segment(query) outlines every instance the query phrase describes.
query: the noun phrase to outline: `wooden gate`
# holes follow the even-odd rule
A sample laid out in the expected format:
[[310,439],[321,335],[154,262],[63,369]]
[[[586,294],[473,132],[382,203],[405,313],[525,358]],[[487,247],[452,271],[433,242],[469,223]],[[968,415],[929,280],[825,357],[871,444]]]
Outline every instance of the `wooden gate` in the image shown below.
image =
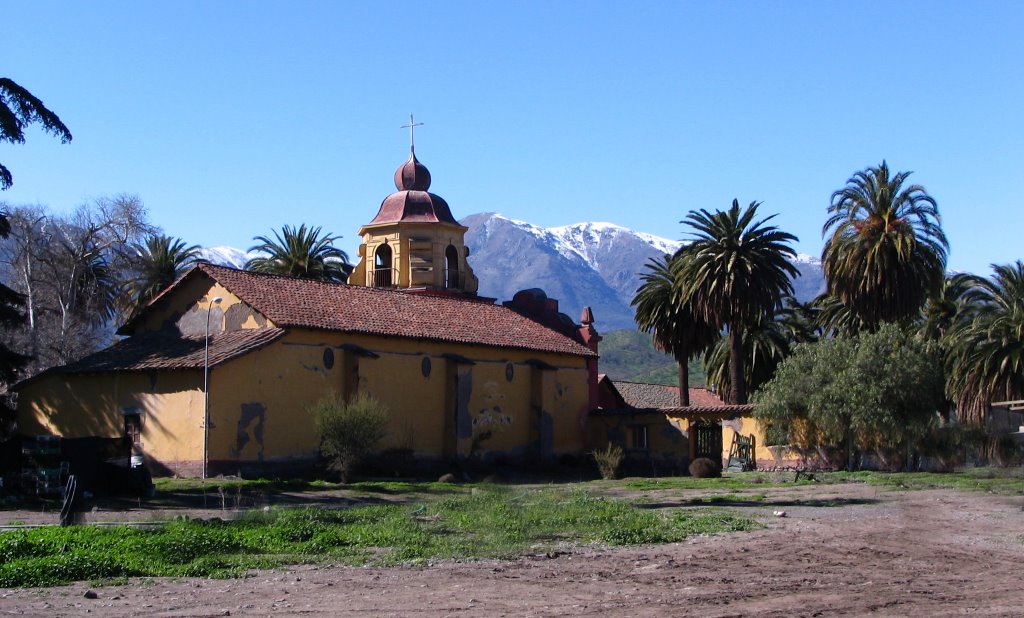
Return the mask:
[[694,459],[698,458],[705,457],[721,465],[723,448],[722,426],[720,422],[708,421],[697,421],[691,426],[691,430],[694,436]]

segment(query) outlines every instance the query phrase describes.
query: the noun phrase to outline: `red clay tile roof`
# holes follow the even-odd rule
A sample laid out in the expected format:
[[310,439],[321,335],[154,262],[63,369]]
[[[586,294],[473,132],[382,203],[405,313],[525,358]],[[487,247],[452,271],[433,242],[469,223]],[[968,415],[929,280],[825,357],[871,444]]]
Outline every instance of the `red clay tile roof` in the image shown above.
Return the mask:
[[[70,364],[52,368],[15,386],[19,387],[44,375],[55,374],[97,373],[112,371],[133,371],[199,369],[204,367],[205,351],[204,338],[188,338],[172,335],[166,332],[150,332],[124,339],[105,349]],[[288,331],[280,328],[261,328],[212,334],[209,343],[209,365],[212,367],[265,346],[282,337]]]
[[[614,385],[630,407],[639,408],[670,408],[679,407],[679,389],[675,386],[656,384],[615,381]],[[704,388],[689,388],[689,394],[691,407],[719,407],[726,404],[713,392]]]
[[207,274],[279,327],[298,327],[344,332],[482,345],[593,357],[594,353],[581,344],[506,307],[464,299],[315,281],[258,273],[199,263],[171,288],[177,287],[186,278],[201,273]]
[[688,407],[673,407],[661,408],[659,411],[669,416],[677,416],[687,418],[697,417],[711,419],[717,418],[724,419],[734,418],[737,416],[748,415],[754,411],[754,404],[724,404],[719,406],[696,405],[692,405]]
[[671,416],[711,418],[732,418],[739,415],[748,414],[753,410],[753,405],[727,405],[712,391],[702,388],[689,388],[691,406],[683,407],[679,406],[678,388],[674,386],[656,384],[615,381],[613,385],[629,407],[623,408],[592,411],[592,414],[603,415],[637,414],[655,411]]

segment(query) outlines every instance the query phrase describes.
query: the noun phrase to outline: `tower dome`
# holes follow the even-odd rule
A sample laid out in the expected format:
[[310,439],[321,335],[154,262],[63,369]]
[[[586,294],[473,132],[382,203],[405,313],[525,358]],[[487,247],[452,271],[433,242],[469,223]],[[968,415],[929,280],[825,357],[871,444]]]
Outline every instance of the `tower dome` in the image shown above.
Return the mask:
[[411,115],[409,124],[402,127],[410,129],[410,153],[408,159],[398,167],[394,174],[395,191],[383,199],[376,217],[358,230],[363,241],[359,248],[360,259],[349,278],[351,284],[416,292],[444,293],[475,297],[478,289],[478,280],[467,260],[469,253],[464,236],[468,228],[458,223],[445,200],[430,191],[431,173],[416,157],[412,131],[417,125]]
[[416,157],[413,149],[412,149],[408,160],[397,169],[394,176],[394,180],[396,187],[399,191],[407,190],[426,191],[430,188],[431,178],[429,171]]
[[410,156],[406,162],[399,166],[394,175],[395,186],[398,190],[384,199],[376,216],[368,225],[405,222],[429,222],[458,224],[452,214],[446,201],[440,197],[427,191],[431,183],[431,176],[428,169],[416,158],[414,149],[411,149]]

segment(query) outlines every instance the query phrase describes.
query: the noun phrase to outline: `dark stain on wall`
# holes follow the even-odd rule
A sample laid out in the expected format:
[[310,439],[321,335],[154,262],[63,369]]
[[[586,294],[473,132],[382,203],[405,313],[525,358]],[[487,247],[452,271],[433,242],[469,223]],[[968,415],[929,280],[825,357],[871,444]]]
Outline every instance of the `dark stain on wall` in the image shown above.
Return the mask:
[[196,305],[179,318],[177,322],[177,328],[182,335],[188,337],[203,337],[206,333],[208,314],[209,314],[210,333],[220,332],[220,325],[223,311],[219,306],[215,306],[209,311],[204,307]]
[[257,459],[262,462],[264,438],[263,430],[264,426],[266,409],[262,403],[243,403],[241,407],[241,412],[237,427],[236,444],[232,451],[233,456],[238,457],[251,440],[258,446]]
[[456,434],[459,439],[468,439],[472,437],[472,421],[469,408],[469,403],[472,392],[472,374],[469,368],[459,367],[456,380],[456,408],[455,412],[456,424]]
[[554,430],[554,420],[551,414],[542,409],[540,413],[538,428],[539,432],[539,442],[540,456],[545,457],[550,456],[553,450]]
[[229,332],[242,329],[243,324],[247,322],[250,317],[254,319],[258,326],[262,328],[266,325],[267,320],[263,315],[253,309],[245,303],[238,303],[229,307],[225,314],[225,330]]

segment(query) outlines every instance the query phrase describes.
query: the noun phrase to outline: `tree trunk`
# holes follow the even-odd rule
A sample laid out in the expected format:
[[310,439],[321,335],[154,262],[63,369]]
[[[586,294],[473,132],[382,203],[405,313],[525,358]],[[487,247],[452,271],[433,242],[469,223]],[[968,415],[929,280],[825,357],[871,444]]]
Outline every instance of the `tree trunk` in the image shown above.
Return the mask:
[[847,430],[847,446],[847,472],[854,472],[855,457],[854,440],[852,426],[851,428],[848,423]]
[[688,368],[688,359],[676,357],[679,371],[678,378],[679,400],[680,406],[687,407],[690,405],[689,393]]
[[730,347],[730,362],[731,402],[729,403],[740,405],[747,403],[747,394],[744,376],[744,364],[743,351],[742,328],[737,325],[730,325],[729,339]]

